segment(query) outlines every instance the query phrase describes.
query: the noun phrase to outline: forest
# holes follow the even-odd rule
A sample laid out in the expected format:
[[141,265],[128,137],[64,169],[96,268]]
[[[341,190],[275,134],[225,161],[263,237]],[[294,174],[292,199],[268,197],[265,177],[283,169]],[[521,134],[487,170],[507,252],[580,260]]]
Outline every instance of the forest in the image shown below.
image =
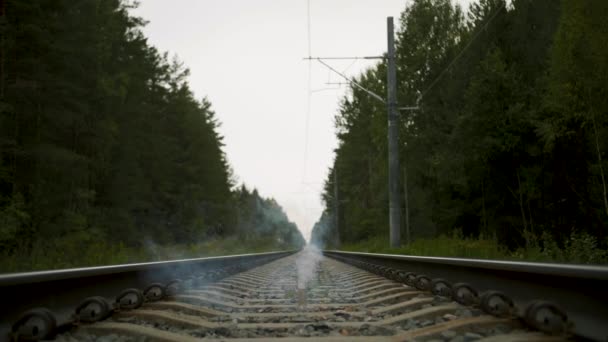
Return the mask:
[[73,1],[69,0],[0,1],[0,263],[2,271],[17,271],[121,262],[140,261],[161,258],[155,251],[160,246],[186,246],[197,253],[183,254],[191,257],[205,255],[195,243],[228,239],[238,246],[263,245],[268,249],[299,248],[305,241],[294,224],[290,222],[276,201],[263,198],[254,190],[239,186],[223,151],[222,137],[218,132],[219,124],[209,99],[196,99],[188,84],[188,69],[178,61],[152,46],[142,32],[145,20],[128,14],[137,3],[118,0]]
[[[471,249],[487,242],[490,249],[499,249],[510,255],[536,250],[548,260],[597,263],[608,263],[608,203],[606,186],[608,129],[608,2],[592,0],[476,0],[465,10],[449,0],[412,0],[401,14],[396,40],[398,107],[419,107],[399,112],[399,154],[401,171],[402,244],[415,246],[422,241],[481,241],[467,245]],[[328,248],[338,247],[381,251],[388,246],[388,179],[387,106],[353,85],[341,101],[335,122],[338,143],[333,164],[328,173],[322,198],[326,208],[313,230],[312,241]],[[380,62],[357,76],[354,81],[377,94],[386,94],[386,62]],[[430,253],[441,254],[441,245],[436,245]]]

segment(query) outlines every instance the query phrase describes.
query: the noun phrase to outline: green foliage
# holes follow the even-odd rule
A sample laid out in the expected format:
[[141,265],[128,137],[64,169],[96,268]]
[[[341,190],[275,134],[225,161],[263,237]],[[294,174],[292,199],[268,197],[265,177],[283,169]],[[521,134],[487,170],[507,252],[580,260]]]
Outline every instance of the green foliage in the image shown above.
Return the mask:
[[10,201],[0,211],[0,250],[13,250],[15,247],[15,243],[19,237],[18,235],[21,227],[27,225],[30,218],[28,213],[24,209],[24,199],[19,193],[10,199]]
[[545,231],[538,238],[534,237],[528,244],[526,248],[520,248],[512,253],[513,257],[526,260],[541,261],[549,261],[584,264],[604,264],[608,263],[608,252],[600,246],[596,238],[584,232],[572,231],[569,237],[563,241],[563,246],[559,244],[550,233]]
[[[605,262],[605,254],[599,252],[608,247],[608,208],[605,152],[608,148],[608,93],[608,47],[606,43],[608,6],[606,2],[567,0],[513,0],[481,0],[472,3],[466,20],[458,6],[444,0],[415,0],[403,10],[396,44],[397,58],[398,100],[400,106],[420,105],[418,110],[400,112],[400,159],[407,176],[407,192],[411,234],[414,240],[407,248],[409,252],[432,253],[419,244],[440,244],[432,247],[449,255],[466,256],[465,246],[440,236],[452,236],[454,231],[461,231],[466,241],[474,241],[481,255],[494,256],[487,246],[500,247],[497,256],[521,255],[525,259],[582,262]],[[327,177],[323,197],[325,210],[311,239],[320,245],[334,248],[337,229],[345,246],[357,246],[362,241],[373,241],[388,231],[386,107],[354,87],[343,101],[336,119],[338,146],[334,163]],[[357,81],[374,92],[385,93],[386,65],[382,62],[358,76]],[[339,208],[339,227],[335,227],[334,214],[334,172],[338,173]]]
[[443,235],[433,238],[424,238],[418,239],[409,245],[396,249],[387,247],[388,236],[379,236],[367,241],[363,241],[353,244],[347,244],[342,247],[343,250],[368,252],[375,253],[386,253],[412,255],[431,256],[456,257],[491,259],[504,259],[509,257],[509,254],[505,252],[504,248],[498,245],[491,240],[462,238],[456,235],[450,237]]
[[[79,265],[78,258],[94,264],[119,261],[138,257],[143,241],[151,240],[166,246],[201,243],[240,233],[236,219],[239,209],[230,172],[216,118],[210,102],[206,99],[196,99],[187,82],[188,71],[178,60],[172,60],[149,44],[141,29],[145,23],[143,19],[130,16],[128,10],[135,6],[126,0],[90,1],[48,0],[34,1],[16,0],[5,2],[1,26],[3,67],[0,82],[0,245],[3,257],[17,265],[45,265],[36,268],[54,268],[63,265]],[[288,241],[277,246],[297,246],[303,242],[294,224],[282,216],[265,238]],[[281,209],[274,203],[274,212]],[[270,218],[255,222],[267,223]]]
[[305,244],[305,240],[294,223],[290,222],[287,216],[282,209],[274,199],[265,199],[260,196],[256,190],[250,191],[243,185],[234,191],[238,208],[237,213],[237,222],[236,231],[239,236],[245,239],[252,239],[256,240],[263,239],[274,238],[276,245],[291,249],[299,249]]
[[586,233],[580,233],[573,231],[570,237],[566,242],[565,249],[565,260],[570,262],[579,263],[597,264],[602,263],[608,263],[608,251],[600,248],[598,244],[597,238]]
[[[284,243],[279,243],[274,237],[261,237],[254,239],[243,239],[237,236],[232,236],[224,239],[209,239],[203,242],[197,243],[173,245],[157,245],[150,242],[140,247],[130,247],[120,243],[112,243],[102,240],[92,240],[80,237],[72,237],[69,242],[57,240],[52,243],[38,242],[30,252],[20,252],[8,254],[0,251],[0,272],[15,272],[109,265],[157,261],[173,260],[235,254],[257,253],[293,249],[294,247]],[[86,243],[86,248],[81,247]]]
[[425,256],[452,257],[501,260],[506,260],[540,262],[552,262],[584,264],[608,264],[608,252],[598,247],[597,242],[594,237],[584,233],[573,233],[564,247],[559,247],[555,241],[547,234],[542,234],[538,244],[520,248],[514,251],[510,251],[502,245],[493,240],[481,238],[466,238],[456,232],[453,236],[440,235],[434,238],[422,238],[400,248],[391,248],[387,247],[388,236],[379,236],[355,243],[345,244],[339,249],[349,251]]

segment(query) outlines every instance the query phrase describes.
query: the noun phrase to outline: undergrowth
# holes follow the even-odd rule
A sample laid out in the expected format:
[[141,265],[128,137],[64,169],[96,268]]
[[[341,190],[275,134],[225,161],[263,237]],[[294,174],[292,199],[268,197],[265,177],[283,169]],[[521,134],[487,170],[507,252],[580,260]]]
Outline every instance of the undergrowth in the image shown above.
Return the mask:
[[91,241],[81,244],[66,244],[64,240],[60,240],[48,242],[39,242],[29,253],[19,252],[9,254],[4,251],[0,251],[0,273],[58,269],[107,265],[171,260],[212,256],[265,252],[289,249],[288,247],[278,244],[275,240],[266,238],[246,239],[234,237],[220,239],[210,239],[200,242],[183,245],[158,245],[149,241],[144,241],[141,247],[128,247],[122,244],[112,244],[101,240]]
[[528,239],[525,247],[520,247],[512,252],[492,239],[474,238],[466,238],[457,232],[452,236],[443,235],[435,238],[421,238],[399,248],[392,248],[388,247],[389,236],[379,236],[356,243],[342,245],[340,249],[349,251],[425,256],[452,257],[504,260],[512,260],[542,262],[552,262],[586,264],[608,264],[608,251],[599,247],[597,239],[589,234],[573,231],[568,239],[560,245],[548,234],[544,233],[540,236]]

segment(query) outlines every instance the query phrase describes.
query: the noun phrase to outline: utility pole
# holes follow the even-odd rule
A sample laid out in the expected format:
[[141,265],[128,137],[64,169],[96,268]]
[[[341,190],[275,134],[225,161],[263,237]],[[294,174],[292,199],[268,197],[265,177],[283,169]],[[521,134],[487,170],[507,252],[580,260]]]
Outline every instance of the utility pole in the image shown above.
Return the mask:
[[[388,52],[386,58],[382,56],[342,57],[315,57],[309,56],[303,60],[316,60],[330,70],[340,76],[354,88],[358,88],[366,93],[371,97],[387,105],[388,119],[388,143],[389,175],[389,213],[390,235],[390,246],[394,248],[400,247],[400,238],[401,212],[399,192],[399,163],[398,126],[398,110],[417,110],[419,106],[397,107],[396,84],[396,72],[395,57],[393,17],[387,17]],[[386,59],[388,68],[387,73],[387,97],[386,102],[383,97],[364,87],[323,61],[331,59]],[[334,191],[336,199],[335,210],[336,215],[335,220],[336,227],[338,226],[337,179],[337,171],[334,170],[334,180],[335,186]]]
[[339,221],[339,209],[338,186],[338,176],[337,165],[334,165],[334,171],[333,169],[334,177],[334,221],[336,232],[336,247],[339,247],[341,242],[340,240]]
[[[404,195],[405,217],[405,223],[406,241],[406,245],[409,245],[411,242],[410,223],[409,220],[409,208],[408,189],[408,185],[407,170],[406,165],[404,165],[403,170],[404,173],[403,178]],[[405,160],[403,164],[406,164]]]
[[389,212],[390,234],[390,247],[395,248],[400,247],[400,213],[401,209],[399,195],[399,166],[398,129],[396,91],[396,76],[393,17],[387,17],[388,48],[387,61],[388,66],[387,73],[387,90],[388,138],[389,180]]

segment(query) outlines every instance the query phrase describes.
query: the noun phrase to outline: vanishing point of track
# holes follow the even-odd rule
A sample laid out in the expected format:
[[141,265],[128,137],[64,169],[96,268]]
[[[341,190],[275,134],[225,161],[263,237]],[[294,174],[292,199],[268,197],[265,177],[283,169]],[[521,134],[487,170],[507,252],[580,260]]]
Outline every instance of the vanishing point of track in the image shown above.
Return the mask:
[[470,283],[454,283],[381,265],[330,253],[333,258],[318,255],[312,261],[307,250],[285,256],[281,255],[249,267],[238,267],[224,277],[186,277],[164,283],[152,283],[141,291],[135,288],[124,291],[112,302],[103,297],[90,297],[78,306],[68,322],[48,322],[43,309],[37,309],[27,318],[12,325],[13,337],[37,339],[52,323],[53,337],[58,341],[197,341],[203,339],[230,341],[246,341],[277,340],[286,342],[310,340],[347,341],[446,341],[455,342],[478,341],[490,342],[513,341],[559,341],[578,339],[565,312],[553,303],[538,300],[526,306],[524,312],[505,293],[498,291],[477,292]]

